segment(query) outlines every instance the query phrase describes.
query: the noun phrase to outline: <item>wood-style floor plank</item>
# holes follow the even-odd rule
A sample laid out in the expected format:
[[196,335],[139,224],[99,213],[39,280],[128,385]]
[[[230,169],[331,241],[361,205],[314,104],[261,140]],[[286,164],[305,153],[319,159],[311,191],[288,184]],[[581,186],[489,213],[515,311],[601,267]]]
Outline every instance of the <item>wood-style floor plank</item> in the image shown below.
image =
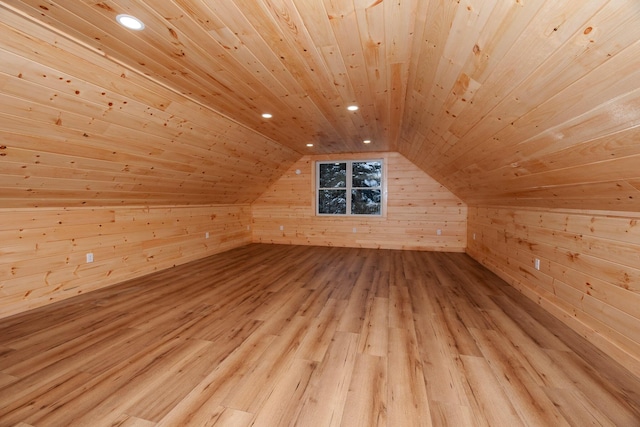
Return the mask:
[[387,398],[388,404],[388,425],[393,426],[399,425],[404,426],[423,426],[427,427],[432,425],[421,358],[419,354],[418,345],[413,328],[391,328],[389,334],[388,371],[389,369]]
[[265,402],[256,415],[255,419],[252,426],[257,427],[284,426],[292,420],[296,419],[296,415],[300,409],[300,404],[310,382],[311,377],[317,366],[317,362],[296,358],[289,369],[284,373]]
[[640,426],[640,380],[465,254],[273,245],[250,245],[0,320],[0,426],[131,426],[135,427],[212,426],[446,426],[591,425]]
[[385,357],[374,356],[364,353],[357,353],[356,359],[343,414],[341,425],[345,427],[359,426],[363,427],[387,425],[387,378],[388,374],[387,367],[387,361]]
[[459,360],[459,369],[463,374],[466,381],[468,398],[473,415],[474,423],[481,426],[524,426],[529,424],[519,417],[510,398],[502,387],[499,380],[493,373],[487,360],[481,357],[469,356],[461,356]]

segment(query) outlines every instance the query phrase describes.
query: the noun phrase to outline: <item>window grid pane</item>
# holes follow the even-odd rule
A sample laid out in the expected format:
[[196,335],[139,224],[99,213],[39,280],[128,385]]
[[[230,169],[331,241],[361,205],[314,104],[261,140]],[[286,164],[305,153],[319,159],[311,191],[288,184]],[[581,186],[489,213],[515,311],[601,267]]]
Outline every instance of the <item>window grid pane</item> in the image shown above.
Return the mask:
[[320,188],[347,188],[347,163],[326,163],[324,164],[320,164],[319,183]]
[[330,190],[320,189],[318,196],[318,213],[323,214],[347,214],[347,190]]
[[360,162],[353,162],[352,167],[352,188],[379,188],[381,185],[381,162],[377,161],[367,161],[363,162],[359,161]]
[[352,189],[351,213],[355,215],[379,215],[381,206],[381,191],[378,189]]

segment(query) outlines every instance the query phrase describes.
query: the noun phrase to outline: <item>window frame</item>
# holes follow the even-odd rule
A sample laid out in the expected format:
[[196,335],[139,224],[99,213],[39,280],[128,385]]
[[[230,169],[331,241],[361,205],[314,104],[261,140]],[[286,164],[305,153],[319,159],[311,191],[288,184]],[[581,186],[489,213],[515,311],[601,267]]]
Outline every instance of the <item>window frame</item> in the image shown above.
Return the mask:
[[[386,163],[384,158],[367,158],[359,159],[355,159],[344,159],[322,160],[315,161],[314,188],[313,196],[315,201],[313,202],[315,216],[322,217],[351,217],[363,219],[366,218],[371,219],[386,218],[386,200],[387,196],[386,185]],[[357,214],[351,213],[352,193],[353,189],[379,189],[381,198],[380,203],[380,211],[375,214]],[[381,174],[379,187],[353,187],[353,163],[359,163],[362,162],[379,162],[381,166],[380,168]],[[345,163],[347,168],[346,181],[346,186],[337,188],[320,188],[320,165],[325,164],[337,164],[339,163]],[[321,190],[344,190],[346,195],[346,213],[319,213],[319,196]]]

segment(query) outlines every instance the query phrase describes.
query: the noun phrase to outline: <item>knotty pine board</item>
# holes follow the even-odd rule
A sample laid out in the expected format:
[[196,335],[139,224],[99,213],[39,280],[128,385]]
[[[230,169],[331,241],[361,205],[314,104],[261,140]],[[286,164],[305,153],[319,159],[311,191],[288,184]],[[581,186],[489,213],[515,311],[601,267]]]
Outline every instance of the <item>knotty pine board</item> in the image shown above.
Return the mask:
[[[8,316],[83,293],[250,243],[250,205],[212,205],[208,206],[82,208],[0,209],[0,318]],[[94,254],[94,263],[86,263],[86,255],[89,251]],[[209,238],[204,237],[209,231]]]
[[[348,154],[328,156],[306,156],[292,165],[285,174],[252,204],[253,241],[263,243],[314,245],[398,249],[452,251],[463,252],[466,244],[466,204],[398,153],[375,153],[371,154]],[[386,216],[369,218],[357,217],[320,217],[315,215],[314,199],[315,161],[347,159],[371,159],[382,158],[386,164],[387,200]],[[437,228],[442,230],[441,237],[436,234]],[[296,175],[298,169],[302,172]]]
[[[640,377],[640,270],[640,214],[629,212],[591,211],[527,208],[485,207],[469,207],[467,253],[564,322],[634,373]],[[540,259],[540,271],[534,268],[535,257]]]

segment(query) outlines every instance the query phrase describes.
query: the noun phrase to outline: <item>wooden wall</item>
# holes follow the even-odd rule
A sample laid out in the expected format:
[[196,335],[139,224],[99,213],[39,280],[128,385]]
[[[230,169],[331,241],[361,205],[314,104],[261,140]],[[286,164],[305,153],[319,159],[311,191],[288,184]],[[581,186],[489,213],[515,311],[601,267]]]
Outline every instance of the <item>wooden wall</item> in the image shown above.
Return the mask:
[[[469,207],[467,253],[477,260],[567,324],[605,352],[624,365],[636,375],[640,376],[640,213],[501,207]],[[539,271],[534,268],[535,257],[541,260]]]
[[[155,271],[224,251],[250,242],[250,205],[218,205],[217,206],[165,207],[14,209],[0,209],[0,317],[4,317]],[[87,252],[94,253],[94,263],[86,263]],[[207,240],[205,232],[210,232]]]
[[206,205],[251,203],[301,155],[205,106],[185,93],[179,93],[97,52],[86,48],[63,36],[0,7],[0,208],[118,206],[145,205]]
[[[422,250],[464,251],[466,243],[466,204],[398,153],[375,153],[371,154],[348,154],[328,156],[306,156],[291,166],[285,174],[252,204],[253,240],[257,242],[270,243]],[[359,217],[315,217],[314,194],[315,161],[346,159],[370,159],[383,158],[386,164],[388,197],[386,217],[365,218]],[[437,229],[441,229],[443,235],[437,236]],[[295,173],[297,169],[301,171],[299,175]]]
[[640,211],[640,91],[637,83],[640,79],[640,2],[634,0],[546,1],[472,1],[420,1],[425,13],[416,13],[416,26],[401,137],[396,149],[472,206],[500,205],[629,211]]

